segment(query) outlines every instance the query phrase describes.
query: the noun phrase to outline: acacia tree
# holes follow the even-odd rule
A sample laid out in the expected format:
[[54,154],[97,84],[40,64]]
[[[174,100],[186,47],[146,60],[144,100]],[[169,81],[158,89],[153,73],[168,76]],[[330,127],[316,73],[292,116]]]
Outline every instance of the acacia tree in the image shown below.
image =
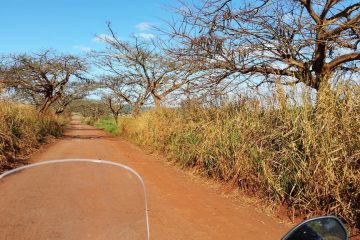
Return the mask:
[[276,78],[285,84],[303,83],[312,88],[318,90],[324,85],[328,85],[337,72],[360,73],[358,65],[360,58],[359,44],[360,40],[360,5],[359,1],[335,0],[292,0],[288,1],[272,0],[237,1],[231,0],[207,0],[197,4],[185,4],[177,9],[180,19],[170,23],[171,30],[167,32],[179,47],[170,49],[173,54],[184,61],[192,62],[200,70],[210,71],[215,81],[219,82],[226,78],[233,77],[238,77],[244,81],[255,80],[257,85],[266,82],[274,82]]
[[131,41],[127,42],[120,40],[114,32],[109,23],[108,27],[111,37],[103,38],[103,40],[107,45],[106,50],[101,52],[95,52],[91,55],[95,57],[97,65],[107,72],[102,78],[104,86],[112,90],[118,96],[124,99],[129,105],[133,107],[135,112],[151,97],[156,107],[160,107],[162,101],[167,95],[183,86],[190,80],[191,75],[188,71],[184,71],[184,66],[180,61],[176,61],[165,55],[154,41],[146,41],[134,36]]
[[126,75],[120,75],[116,76],[101,76],[101,87],[110,90],[113,94],[122,99],[130,106],[133,115],[137,115],[140,111],[140,109],[145,103],[149,97],[149,90],[145,87],[139,82]]
[[87,96],[88,96],[91,91],[95,90],[96,86],[92,82],[80,80],[81,81],[71,82],[63,87],[64,88],[62,96],[55,101],[53,105],[56,114],[62,114],[69,106],[73,101],[83,99]]
[[38,54],[28,55],[24,54],[10,56],[6,65],[6,69],[3,73],[1,80],[8,89],[12,89],[17,93],[28,99],[36,105],[40,113],[47,112],[48,108],[61,98],[70,82],[85,79],[83,76],[86,70],[86,67],[83,60],[73,55],[58,55],[51,51],[46,51]]
[[109,114],[108,110],[100,100],[90,99],[85,98],[83,99],[77,99],[71,102],[68,107],[71,112],[73,112],[80,113],[83,117],[87,118],[93,122],[93,123],[97,120],[102,116]]
[[111,112],[117,125],[118,125],[118,118],[120,114],[124,111],[125,104],[123,99],[118,97],[115,95],[104,94],[102,97],[102,101]]

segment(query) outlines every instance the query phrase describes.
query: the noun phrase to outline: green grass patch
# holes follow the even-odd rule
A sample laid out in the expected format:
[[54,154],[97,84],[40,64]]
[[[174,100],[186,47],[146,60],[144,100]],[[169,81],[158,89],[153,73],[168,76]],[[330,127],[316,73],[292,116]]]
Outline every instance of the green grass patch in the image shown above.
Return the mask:
[[107,116],[100,118],[95,125],[95,126],[104,130],[112,134],[117,135],[119,130],[119,129],[113,117]]

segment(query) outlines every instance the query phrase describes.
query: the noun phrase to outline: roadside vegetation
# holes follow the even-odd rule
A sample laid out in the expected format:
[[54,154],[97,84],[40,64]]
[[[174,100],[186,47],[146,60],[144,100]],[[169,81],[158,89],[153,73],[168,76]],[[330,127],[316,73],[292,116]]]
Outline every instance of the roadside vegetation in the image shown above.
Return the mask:
[[39,115],[37,110],[33,106],[16,103],[0,102],[0,172],[17,166],[26,162],[28,155],[38,148],[40,144],[44,143],[48,137],[52,136],[55,137],[61,136],[66,126],[66,119],[62,116],[56,116],[55,114],[49,113]]
[[104,116],[103,116],[95,123],[94,124],[95,126],[104,130],[112,134],[117,135],[118,133],[118,126],[116,122],[112,117]]
[[202,175],[232,183],[247,192],[261,197],[278,204],[286,204],[292,214],[312,215],[333,214],[340,216],[351,226],[360,227],[360,170],[359,166],[360,146],[360,86],[340,86],[335,89],[329,90],[319,95],[315,105],[311,100],[310,93],[304,93],[301,99],[286,96],[283,88],[278,88],[274,95],[265,99],[253,98],[242,98],[221,107],[204,107],[197,105],[188,105],[181,108],[153,110],[145,112],[136,117],[122,117],[119,121],[119,134],[140,144],[148,146],[165,154],[170,159],[183,167],[195,169]]

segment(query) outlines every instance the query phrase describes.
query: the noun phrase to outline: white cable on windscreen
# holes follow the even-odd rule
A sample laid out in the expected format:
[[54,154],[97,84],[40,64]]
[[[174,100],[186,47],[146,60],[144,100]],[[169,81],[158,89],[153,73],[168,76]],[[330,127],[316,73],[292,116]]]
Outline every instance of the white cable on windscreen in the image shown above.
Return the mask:
[[146,191],[146,187],[144,182],[142,178],[136,171],[129,167],[123,164],[118,163],[106,160],[86,159],[66,159],[62,160],[49,160],[22,166],[5,172],[0,175],[0,180],[9,175],[26,169],[35,167],[40,166],[53,164],[66,163],[82,162],[87,163],[103,164],[107,164],[119,167],[127,170],[134,174],[136,176],[137,176],[141,183],[144,191],[145,216],[146,218],[147,236],[147,240],[151,239],[150,238],[149,222],[148,213],[147,195]]

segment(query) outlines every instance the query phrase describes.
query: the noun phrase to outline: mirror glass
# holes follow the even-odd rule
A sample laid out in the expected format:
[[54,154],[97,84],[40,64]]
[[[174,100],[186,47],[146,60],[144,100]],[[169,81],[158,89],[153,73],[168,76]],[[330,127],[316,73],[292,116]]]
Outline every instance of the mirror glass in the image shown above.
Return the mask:
[[347,240],[347,234],[341,222],[337,218],[333,217],[320,217],[322,218],[317,218],[306,221],[298,226],[287,235],[284,239],[287,240]]

